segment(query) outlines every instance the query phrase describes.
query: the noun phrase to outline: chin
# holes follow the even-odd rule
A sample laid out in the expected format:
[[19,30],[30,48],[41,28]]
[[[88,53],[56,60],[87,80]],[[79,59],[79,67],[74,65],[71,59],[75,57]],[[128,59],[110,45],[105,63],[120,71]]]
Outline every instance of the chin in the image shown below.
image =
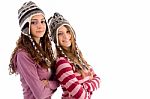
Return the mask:
[[45,35],[39,35],[39,37],[43,37]]
[[72,45],[64,45],[64,47],[68,48]]
[[69,44],[65,46],[69,47],[72,46],[70,45],[72,44]]

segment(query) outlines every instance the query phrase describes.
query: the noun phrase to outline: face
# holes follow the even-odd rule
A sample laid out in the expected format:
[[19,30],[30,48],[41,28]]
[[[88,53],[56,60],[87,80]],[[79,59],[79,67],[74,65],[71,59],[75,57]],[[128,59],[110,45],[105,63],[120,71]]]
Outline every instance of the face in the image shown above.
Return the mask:
[[44,36],[46,29],[46,25],[44,16],[41,14],[40,14],[33,16],[31,19],[31,26],[30,30],[32,35],[35,40],[38,39],[39,39]]
[[61,26],[58,30],[58,39],[59,45],[63,47],[65,49],[69,48],[71,45],[71,33],[65,26]]

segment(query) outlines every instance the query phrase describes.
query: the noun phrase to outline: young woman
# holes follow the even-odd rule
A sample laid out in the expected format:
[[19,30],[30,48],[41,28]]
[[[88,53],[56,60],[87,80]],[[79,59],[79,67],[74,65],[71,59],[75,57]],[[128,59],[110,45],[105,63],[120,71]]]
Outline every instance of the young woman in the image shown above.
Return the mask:
[[92,92],[96,90],[96,89],[100,87],[100,79],[94,72],[91,66],[87,63],[83,57],[81,52],[78,48],[76,42],[75,32],[69,23],[63,16],[58,13],[54,13],[54,14],[49,20],[49,26],[52,34],[52,38],[56,46],[57,57],[56,62],[56,66],[55,64],[56,70],[56,74],[57,78],[59,81],[63,91],[62,98],[63,99],[91,99]]
[[49,34],[49,29],[46,21],[45,18],[44,12],[33,2],[29,1],[30,2],[25,2],[19,10],[18,12],[19,16],[18,15],[19,20],[19,24],[21,28],[21,35],[17,42],[17,45],[13,52],[12,56],[10,60],[10,74],[14,74],[15,73],[20,75],[20,80],[22,84],[23,90],[24,99],[50,99],[53,92],[57,89],[58,85],[58,83],[57,83],[52,75],[53,75],[54,58],[51,46],[51,40]]

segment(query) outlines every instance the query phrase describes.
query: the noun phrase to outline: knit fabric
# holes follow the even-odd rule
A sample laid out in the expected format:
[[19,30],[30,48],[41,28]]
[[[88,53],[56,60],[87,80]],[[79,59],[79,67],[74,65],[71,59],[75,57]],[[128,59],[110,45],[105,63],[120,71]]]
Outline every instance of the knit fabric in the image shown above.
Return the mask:
[[[94,73],[93,79],[91,81],[89,76],[87,76],[84,78],[82,78],[81,74],[80,74],[72,69],[73,68],[73,64],[69,63],[69,62],[66,58],[62,57],[61,57],[56,60],[56,74],[57,78],[59,81],[61,85],[63,90],[62,99],[91,99],[92,92],[96,90],[96,89],[100,87],[100,78]],[[90,72],[94,72],[92,68],[91,67]]]
[[50,17],[48,21],[50,30],[52,34],[51,35],[54,42],[58,44],[57,45],[59,45],[58,42],[59,41],[55,39],[58,39],[56,38],[58,34],[57,33],[58,28],[63,25],[66,25],[70,27],[74,36],[75,39],[75,32],[70,24],[62,15],[57,12],[55,13],[54,14],[52,17]]
[[17,71],[20,75],[20,79],[23,90],[23,96],[24,98],[22,99],[51,99],[51,97],[53,93],[53,91],[57,89],[58,85],[56,81],[49,81],[48,85],[46,87],[41,80],[49,80],[49,79],[52,74],[52,72],[47,70],[47,69],[40,67],[42,66],[34,62],[33,58],[31,58],[29,54],[25,51],[23,50],[19,50],[15,55],[14,59],[13,60],[13,61],[15,65],[16,67],[17,65]]
[[22,6],[18,11],[18,14],[19,24],[21,28],[21,30],[23,34],[27,35],[31,34],[29,32],[29,26],[31,18],[31,16],[38,13],[42,13],[44,17],[44,13],[34,2],[30,1],[29,2],[25,2]]

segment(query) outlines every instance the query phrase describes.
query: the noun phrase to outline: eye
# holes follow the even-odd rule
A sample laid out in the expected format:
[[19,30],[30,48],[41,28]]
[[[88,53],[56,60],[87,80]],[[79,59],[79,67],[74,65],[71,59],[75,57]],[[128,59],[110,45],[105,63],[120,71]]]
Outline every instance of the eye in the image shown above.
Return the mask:
[[31,21],[32,26],[33,25],[35,25],[39,22],[33,21]]
[[70,35],[70,31],[69,30],[65,33],[69,33]]
[[45,20],[42,20],[41,23],[44,24],[46,23]]
[[63,35],[63,33],[62,32],[58,32],[58,35]]

